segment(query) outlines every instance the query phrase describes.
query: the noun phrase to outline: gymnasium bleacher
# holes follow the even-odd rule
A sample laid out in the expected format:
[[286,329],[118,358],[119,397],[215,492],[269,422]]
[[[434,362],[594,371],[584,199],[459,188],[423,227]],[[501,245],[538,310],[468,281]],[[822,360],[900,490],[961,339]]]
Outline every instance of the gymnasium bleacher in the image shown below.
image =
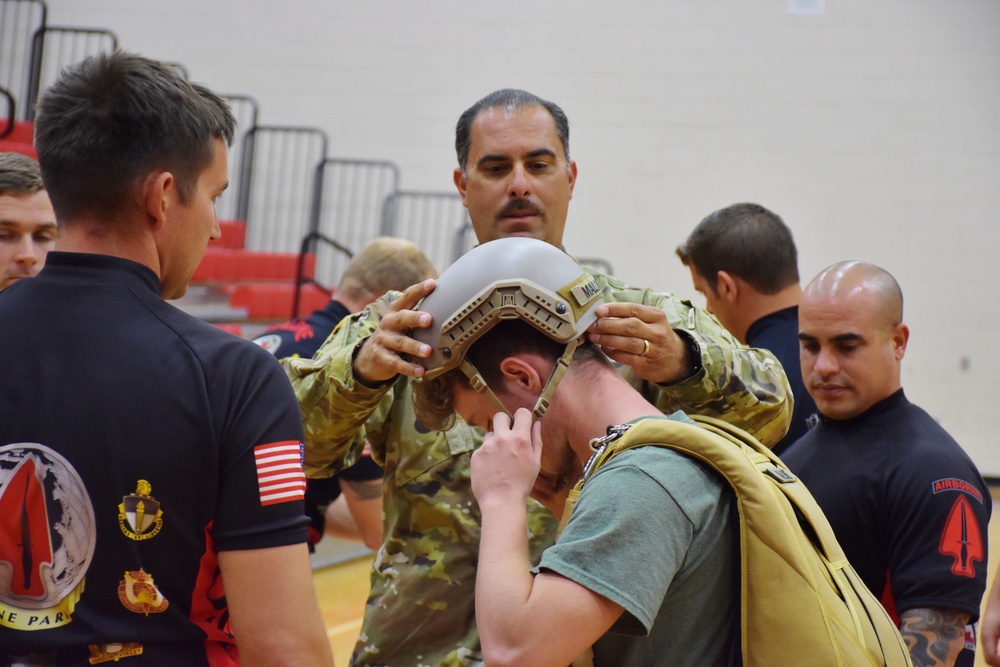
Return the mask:
[[[308,313],[326,303],[352,254],[376,237],[389,234],[403,236],[417,242],[441,270],[476,242],[468,216],[458,194],[400,190],[400,168],[389,160],[353,159],[333,155],[322,129],[303,126],[261,124],[259,104],[251,94],[229,94],[225,96],[239,122],[236,140],[230,150],[230,187],[216,205],[223,237],[211,243],[193,277],[188,295],[175,303],[183,309],[234,334],[251,337],[273,323]],[[0,119],[0,149],[36,156],[32,143],[34,106],[40,92],[53,82],[61,68],[100,52],[119,47],[117,36],[106,28],[58,26],[48,24],[48,10],[43,0],[0,0],[0,103],[6,106]],[[183,63],[171,63],[187,76]]]
[[[251,94],[224,94],[238,122],[237,135],[229,154],[229,188],[216,203],[223,238],[211,242],[184,298],[175,302],[179,307],[236,335],[253,338],[271,324],[306,314],[326,303],[352,254],[380,235],[396,235],[415,241],[441,271],[477,242],[468,215],[457,192],[431,192],[402,189],[399,167],[390,160],[337,157],[323,129],[305,126],[261,124],[259,103]],[[0,116],[0,151],[15,151],[36,157],[32,143],[34,106],[40,92],[53,82],[62,68],[101,51],[112,51],[120,45],[114,31],[101,27],[50,26],[45,0],[0,0],[0,102],[6,116]],[[580,258],[611,274],[612,270],[605,260]],[[189,73],[183,63],[171,62],[186,77]]]

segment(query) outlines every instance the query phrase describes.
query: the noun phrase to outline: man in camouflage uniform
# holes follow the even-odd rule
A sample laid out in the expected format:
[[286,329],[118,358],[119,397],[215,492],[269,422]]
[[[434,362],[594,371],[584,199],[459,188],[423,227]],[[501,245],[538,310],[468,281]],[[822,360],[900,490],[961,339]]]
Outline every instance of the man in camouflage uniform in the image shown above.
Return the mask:
[[[390,293],[359,314],[343,321],[313,359],[284,362],[299,399],[306,426],[307,475],[327,476],[353,462],[368,438],[375,459],[384,466],[384,543],[374,558],[371,591],[353,665],[480,665],[482,661],[476,629],[474,593],[481,516],[470,487],[469,460],[484,434],[460,421],[448,432],[431,432],[414,419],[410,385],[424,370],[409,357],[426,357],[431,349],[406,334],[412,328],[429,326],[430,315],[413,310],[434,285],[431,279],[400,293]],[[791,407],[786,378],[770,352],[742,347],[709,314],[670,294],[632,287],[593,270],[607,302],[588,336],[619,366],[623,376],[666,414],[677,410],[722,417],[772,445],[786,433]],[[515,235],[536,237],[560,247],[577,169],[568,152],[568,122],[560,107],[523,91],[500,90],[479,101],[461,116],[455,133],[459,165],[454,177],[480,242]],[[535,505],[530,523],[535,558],[554,539],[554,517]],[[541,480],[537,499],[557,511],[574,480]]]

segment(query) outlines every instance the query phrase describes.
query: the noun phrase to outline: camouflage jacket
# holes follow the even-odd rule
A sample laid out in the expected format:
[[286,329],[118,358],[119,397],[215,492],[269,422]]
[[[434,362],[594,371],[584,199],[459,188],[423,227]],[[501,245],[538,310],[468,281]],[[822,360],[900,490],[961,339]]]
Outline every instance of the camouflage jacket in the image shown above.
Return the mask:
[[[283,361],[298,397],[305,424],[307,476],[327,476],[351,464],[369,440],[374,458],[384,466],[384,541],[375,558],[371,575],[371,591],[352,665],[480,665],[482,661],[475,624],[474,594],[481,516],[470,487],[469,458],[482,439],[482,432],[460,421],[446,433],[430,432],[415,420],[411,397],[411,379],[404,377],[374,390],[356,381],[351,370],[355,349],[368,338],[396,294],[390,293],[362,312],[343,321],[312,359],[292,359]],[[689,379],[667,387],[644,381],[624,365],[618,370],[666,415],[678,410],[720,417],[746,430],[770,445],[786,433],[792,401],[782,368],[769,352],[740,346],[709,314],[671,295],[633,288],[591,269],[603,286],[606,300],[654,305],[664,310],[672,327],[685,332],[699,344],[703,368]],[[535,560],[555,537],[556,520],[538,505],[531,508],[532,555]]]

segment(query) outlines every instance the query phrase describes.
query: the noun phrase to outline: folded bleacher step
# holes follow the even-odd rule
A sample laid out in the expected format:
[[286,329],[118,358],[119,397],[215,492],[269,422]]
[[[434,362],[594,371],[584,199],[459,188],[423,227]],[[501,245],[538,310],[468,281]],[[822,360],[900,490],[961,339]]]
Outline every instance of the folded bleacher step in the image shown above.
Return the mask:
[[232,306],[229,296],[216,285],[189,285],[187,293],[182,298],[171,301],[174,305],[187,313],[204,321],[215,323],[239,322],[248,318],[247,308]]
[[[243,309],[247,313],[246,319],[250,321],[290,319],[294,300],[295,283],[241,282],[220,285],[220,289],[229,296],[229,304],[230,308]],[[314,285],[308,284],[302,286],[300,295],[299,314],[304,315],[324,306],[331,298],[328,294]]]
[[[207,248],[203,259],[192,277],[192,282],[285,281],[295,282],[299,256],[295,253],[268,252],[218,247],[213,245]],[[315,255],[307,255],[304,264],[304,275],[312,275],[315,265]]]

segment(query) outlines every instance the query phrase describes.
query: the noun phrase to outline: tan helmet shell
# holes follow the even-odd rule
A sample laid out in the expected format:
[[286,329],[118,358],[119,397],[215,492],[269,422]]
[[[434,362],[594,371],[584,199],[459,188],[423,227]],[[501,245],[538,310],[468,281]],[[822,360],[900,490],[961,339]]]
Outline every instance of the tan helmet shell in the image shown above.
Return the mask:
[[595,310],[603,302],[601,285],[566,253],[546,242],[530,238],[513,237],[495,240],[475,247],[447,268],[437,280],[435,289],[417,308],[432,315],[431,327],[412,330],[412,337],[433,347],[429,358],[415,360],[426,368],[425,378],[430,379],[459,366],[472,343],[502,319],[522,319],[558,342],[567,343],[581,336],[597,318]]

